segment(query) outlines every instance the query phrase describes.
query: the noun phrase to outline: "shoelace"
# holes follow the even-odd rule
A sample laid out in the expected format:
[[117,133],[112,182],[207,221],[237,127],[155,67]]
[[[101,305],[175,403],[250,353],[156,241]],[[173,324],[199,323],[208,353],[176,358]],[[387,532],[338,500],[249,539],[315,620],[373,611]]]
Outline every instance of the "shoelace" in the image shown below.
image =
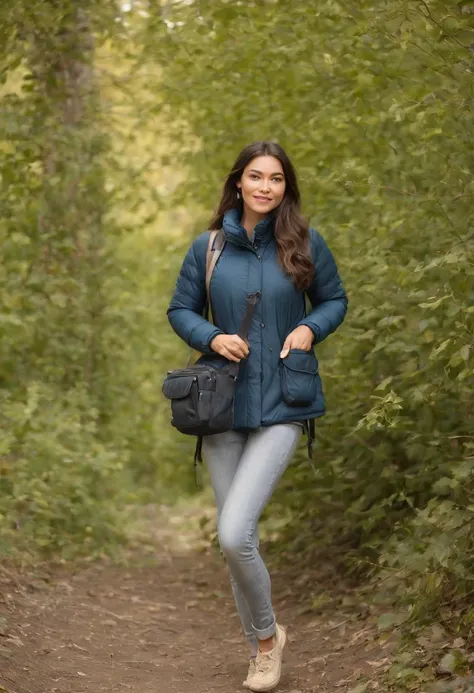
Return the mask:
[[259,653],[259,655],[255,662],[256,671],[260,673],[267,673],[272,666],[273,660],[275,659],[275,655],[274,650],[267,653]]

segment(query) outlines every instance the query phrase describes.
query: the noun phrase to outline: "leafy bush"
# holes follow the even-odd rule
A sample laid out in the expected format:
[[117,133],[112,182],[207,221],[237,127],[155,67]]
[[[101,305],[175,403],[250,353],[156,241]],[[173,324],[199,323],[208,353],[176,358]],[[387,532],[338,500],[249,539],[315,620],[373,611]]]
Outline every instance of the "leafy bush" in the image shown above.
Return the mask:
[[1,392],[1,427],[4,432],[0,446],[0,543],[3,552],[12,554],[16,557],[25,551],[34,551],[39,547],[42,551],[69,556],[106,550],[125,537],[125,532],[120,527],[119,499],[124,497],[122,486],[126,479],[123,469],[127,461],[126,454],[119,455],[108,446],[100,442],[97,435],[97,412],[91,410],[84,392],[72,390],[59,397],[57,391],[37,382],[32,382],[27,388],[23,400],[15,399],[6,391]]

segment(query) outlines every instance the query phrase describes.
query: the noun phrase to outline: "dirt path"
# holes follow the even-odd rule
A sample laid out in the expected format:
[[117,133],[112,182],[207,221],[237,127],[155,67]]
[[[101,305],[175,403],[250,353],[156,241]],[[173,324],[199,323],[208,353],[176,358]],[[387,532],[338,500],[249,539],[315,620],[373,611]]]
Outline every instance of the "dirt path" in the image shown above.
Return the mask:
[[[97,563],[72,575],[56,576],[50,584],[36,577],[23,580],[1,571],[0,664],[0,690],[12,693],[121,693],[128,691],[139,693],[231,693],[242,690],[241,683],[245,677],[247,650],[242,640],[222,559],[215,550],[190,540],[190,532],[171,523],[153,541],[160,546],[144,559],[133,558],[124,566]],[[339,610],[305,613],[298,595],[308,594],[307,575],[290,579],[273,570],[275,607],[280,621],[289,626],[289,645],[279,692],[310,693],[346,692],[358,686],[366,675],[371,678],[387,664],[388,651],[378,641],[372,620],[348,615]]]

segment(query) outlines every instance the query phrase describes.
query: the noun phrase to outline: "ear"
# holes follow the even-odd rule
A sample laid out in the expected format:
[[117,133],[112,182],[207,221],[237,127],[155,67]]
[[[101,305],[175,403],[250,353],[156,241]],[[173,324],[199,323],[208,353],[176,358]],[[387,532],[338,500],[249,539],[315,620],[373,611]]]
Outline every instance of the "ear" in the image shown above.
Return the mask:
[[241,183],[239,180],[236,184],[236,187],[239,189],[241,189]]

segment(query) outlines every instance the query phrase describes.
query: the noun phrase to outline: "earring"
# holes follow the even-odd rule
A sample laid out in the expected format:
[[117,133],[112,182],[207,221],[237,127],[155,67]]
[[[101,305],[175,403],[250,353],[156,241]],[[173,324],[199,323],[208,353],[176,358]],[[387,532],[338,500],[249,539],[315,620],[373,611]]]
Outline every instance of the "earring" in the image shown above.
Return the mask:
[[240,200],[241,198],[241,194],[239,189],[237,189],[237,200]]

